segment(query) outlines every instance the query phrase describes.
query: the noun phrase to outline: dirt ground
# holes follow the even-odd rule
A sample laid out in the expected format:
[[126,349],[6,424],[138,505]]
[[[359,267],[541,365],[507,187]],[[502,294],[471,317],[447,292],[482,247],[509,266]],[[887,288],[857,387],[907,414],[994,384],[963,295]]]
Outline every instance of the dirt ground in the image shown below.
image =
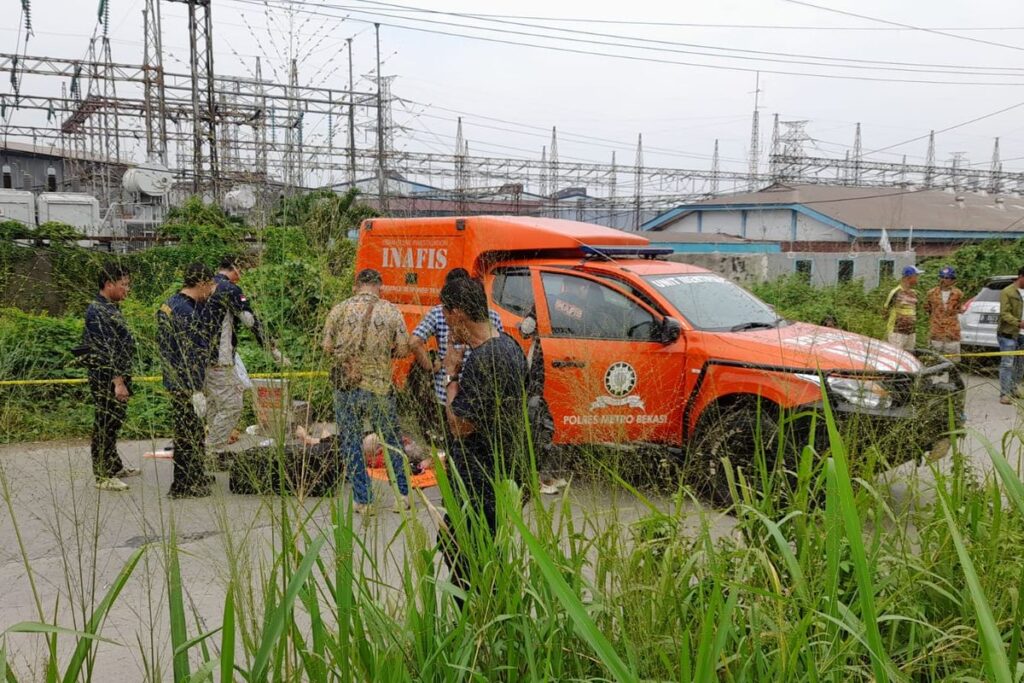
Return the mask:
[[[48,619],[69,627],[82,627],[82,606],[99,600],[130,556],[140,547],[152,542],[157,551],[147,552],[105,623],[102,635],[119,644],[100,644],[93,680],[134,681],[145,678],[146,659],[156,656],[167,677],[171,662],[163,552],[158,549],[173,522],[182,550],[180,555],[187,607],[207,627],[219,625],[227,579],[228,554],[247,554],[254,572],[266,566],[274,534],[274,499],[229,494],[225,473],[219,473],[213,497],[195,500],[169,500],[165,494],[170,483],[171,463],[141,458],[144,452],[167,444],[168,440],[120,443],[125,461],[144,470],[141,477],[129,479],[129,493],[100,493],[93,488],[87,441],[18,444],[0,447],[0,464],[6,476],[17,526],[4,506],[0,507],[0,631],[20,621],[39,619],[20,546],[26,548],[41,606]],[[1021,428],[1024,411],[998,403],[998,382],[993,376],[968,376],[967,424],[969,431],[960,448],[980,472],[992,470],[983,440],[998,444],[1008,431]],[[431,539],[436,531],[433,518],[418,500],[409,519],[391,512],[392,492],[382,483],[376,486],[380,513],[356,522],[364,543],[386,575],[399,575],[404,550],[400,544],[387,544],[403,524],[415,519]],[[624,522],[644,514],[644,506],[591,482],[571,484],[567,492],[574,513],[600,514],[612,510]],[[927,495],[929,471],[910,462],[885,474],[877,484],[899,506],[919,504]],[[46,655],[43,637],[18,633],[8,637],[8,654],[24,680],[37,680]],[[696,529],[706,521],[717,534],[730,533],[730,517],[692,505],[685,508],[686,523]],[[314,499],[306,502],[310,528],[327,527],[329,510]],[[1007,454],[1015,465],[1020,461],[1021,443],[1016,441]],[[435,505],[441,504],[436,488],[424,492]],[[652,494],[654,504],[670,506],[669,500]],[[252,445],[253,437],[244,436],[237,449]],[[64,636],[62,650],[71,642]]]

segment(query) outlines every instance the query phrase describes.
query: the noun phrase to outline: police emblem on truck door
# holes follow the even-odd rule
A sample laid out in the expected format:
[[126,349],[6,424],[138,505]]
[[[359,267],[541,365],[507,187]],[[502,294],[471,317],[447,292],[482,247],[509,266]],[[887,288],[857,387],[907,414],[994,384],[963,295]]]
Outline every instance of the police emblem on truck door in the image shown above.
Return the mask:
[[604,375],[604,386],[609,395],[597,397],[591,406],[591,410],[607,407],[615,407],[627,405],[633,408],[644,409],[644,401],[638,396],[630,394],[637,387],[637,374],[634,368],[628,363],[619,361],[609,366]]

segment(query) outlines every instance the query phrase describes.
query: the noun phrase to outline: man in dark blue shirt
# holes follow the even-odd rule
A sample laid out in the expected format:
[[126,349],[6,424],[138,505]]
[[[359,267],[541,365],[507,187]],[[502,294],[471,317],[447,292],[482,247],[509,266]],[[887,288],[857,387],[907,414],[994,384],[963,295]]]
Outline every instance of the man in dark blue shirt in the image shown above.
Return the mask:
[[[227,256],[220,262],[220,271],[214,275],[216,289],[204,308],[209,320],[211,338],[211,358],[206,371],[205,390],[208,406],[208,430],[206,444],[211,451],[221,451],[228,445],[232,431],[237,424],[243,408],[243,387],[236,373],[234,361],[237,344],[237,329],[239,325],[251,329],[257,343],[262,347],[268,346],[263,327],[252,308],[251,304],[238,284],[241,274],[241,263],[235,256]],[[270,353],[279,364],[286,365],[288,361],[275,346],[270,346]]]
[[102,268],[98,279],[99,291],[95,299],[88,307],[85,314],[85,326],[82,345],[88,370],[89,385],[94,407],[94,420],[91,444],[92,464],[96,488],[109,491],[123,491],[129,488],[121,479],[139,474],[140,470],[124,464],[116,449],[117,437],[126,415],[127,404],[131,395],[131,375],[135,349],[134,339],[126,324],[118,304],[126,298],[130,287],[130,275],[127,269],[117,263],[108,263]]
[[174,437],[174,475],[169,494],[173,498],[209,496],[212,479],[205,471],[204,424],[206,401],[203,392],[206,366],[209,359],[209,326],[202,307],[214,291],[215,284],[212,270],[200,263],[192,263],[185,269],[182,289],[167,300],[157,312],[157,337],[163,368],[163,383],[171,396]]
[[[464,519],[468,529],[481,515],[493,535],[497,525],[495,483],[508,479],[523,483],[528,465],[527,433],[525,415],[526,360],[520,346],[509,335],[497,331],[489,321],[486,295],[480,283],[469,279],[458,279],[446,284],[441,291],[441,300],[453,342],[468,345],[472,351],[460,371],[446,376],[447,417],[452,439],[450,460],[464,483],[470,510]],[[459,530],[453,528],[451,517],[446,514],[447,537],[442,537],[442,545],[455,583],[467,587],[468,571],[457,541]]]

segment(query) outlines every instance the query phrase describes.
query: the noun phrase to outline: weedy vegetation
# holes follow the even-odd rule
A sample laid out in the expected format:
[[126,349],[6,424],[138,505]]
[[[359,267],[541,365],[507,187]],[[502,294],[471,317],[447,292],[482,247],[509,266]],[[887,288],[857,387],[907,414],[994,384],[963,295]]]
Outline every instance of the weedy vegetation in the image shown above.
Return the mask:
[[[0,625],[0,681],[106,681],[111,658],[123,680],[174,681],[780,681],[1020,681],[1024,672],[1024,484],[1016,467],[1024,433],[1015,430],[987,448],[989,462],[971,467],[954,442],[949,459],[887,473],[884,444],[844,440],[826,405],[824,438],[800,444],[790,472],[776,471],[771,453],[759,453],[753,471],[730,471],[727,509],[702,507],[686,482],[660,470],[656,487],[594,451],[575,454],[585,471],[559,497],[540,497],[536,480],[498,485],[499,530],[492,538],[473,509],[462,507],[458,474],[438,469],[440,501],[420,497],[391,529],[353,514],[347,489],[325,498],[290,495],[174,502],[161,499],[143,506],[70,483],[81,459],[37,473],[50,499],[27,501],[20,493],[24,472],[10,448],[0,460],[0,524],[11,527],[4,591],[29,597],[24,621]],[[279,206],[281,220],[319,221],[315,252],[308,227],[280,226],[263,231],[264,258],[244,283],[298,367],[316,367],[314,329],[350,284],[351,247],[342,238],[353,207],[322,197]],[[173,289],[175,267],[237,247],[238,227],[194,204],[171,224],[183,243],[137,257],[143,277],[125,312],[142,345],[139,373],[154,372],[153,303]],[[67,352],[81,331],[70,308],[68,315],[35,315],[5,310],[0,319],[0,379],[73,377]],[[9,441],[84,435],[90,414],[82,389],[28,387],[2,390],[0,438]],[[125,436],[155,439],[168,432],[165,400],[155,386],[135,398]],[[467,562],[470,588],[452,583],[438,547],[434,503],[446,509]],[[760,293],[785,314],[801,314],[800,283],[782,283]],[[834,299],[852,306],[845,327],[868,326],[865,310],[878,294],[843,292]],[[101,542],[101,527],[117,522],[138,530],[131,547],[112,550]],[[330,405],[324,385],[299,381],[293,390],[315,405]],[[9,247],[2,259],[8,288],[22,254]],[[184,530],[198,515],[213,533],[206,539]],[[270,369],[265,358],[247,348],[250,370]],[[906,491],[894,497],[887,483],[898,475]],[[63,259],[87,258],[67,246]],[[74,292],[91,292],[91,284],[77,283]]]

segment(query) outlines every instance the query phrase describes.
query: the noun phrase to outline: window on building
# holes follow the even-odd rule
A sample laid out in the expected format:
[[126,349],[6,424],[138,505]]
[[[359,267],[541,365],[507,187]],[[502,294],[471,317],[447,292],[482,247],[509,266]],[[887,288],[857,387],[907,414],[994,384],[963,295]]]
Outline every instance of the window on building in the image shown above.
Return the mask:
[[838,261],[837,283],[842,283],[849,282],[853,279],[854,273],[854,261],[850,259],[842,259]]
[[892,279],[895,273],[894,260],[888,259],[879,260],[878,268],[879,276],[879,281],[882,282]]
[[806,281],[810,281],[813,270],[813,261],[801,259],[795,261],[795,273],[802,279]]
[[534,299],[530,272],[528,268],[518,267],[514,268],[501,268],[496,271],[492,287],[492,299],[500,307],[521,317],[529,315],[534,306]]
[[542,280],[551,323],[552,335],[558,337],[650,341],[656,328],[655,319],[650,313],[618,291],[586,279],[557,273],[543,273]]

